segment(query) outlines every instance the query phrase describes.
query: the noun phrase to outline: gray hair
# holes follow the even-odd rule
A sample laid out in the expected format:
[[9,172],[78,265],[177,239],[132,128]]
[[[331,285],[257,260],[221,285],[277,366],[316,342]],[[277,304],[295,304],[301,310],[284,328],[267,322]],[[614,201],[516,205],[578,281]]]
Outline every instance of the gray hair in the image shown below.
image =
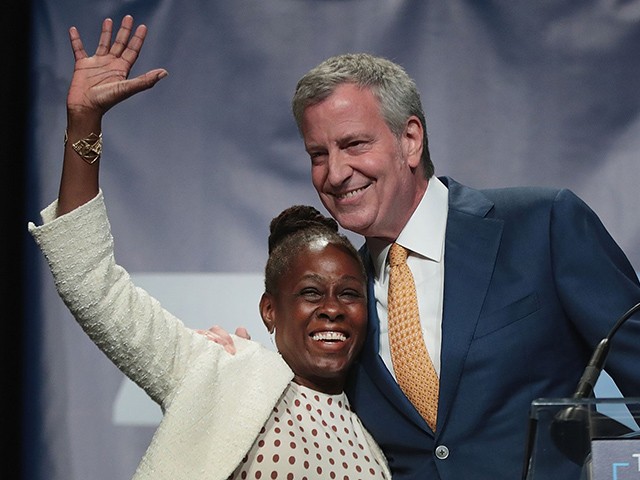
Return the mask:
[[420,121],[424,130],[422,160],[426,178],[430,178],[434,173],[434,167],[429,152],[425,117],[419,93],[415,83],[401,66],[384,58],[364,53],[346,54],[330,57],[312,69],[299,80],[292,101],[292,111],[300,132],[305,108],[327,99],[341,84],[353,84],[363,88],[369,88],[378,100],[381,114],[392,133],[399,138],[403,132],[408,118],[415,115]]

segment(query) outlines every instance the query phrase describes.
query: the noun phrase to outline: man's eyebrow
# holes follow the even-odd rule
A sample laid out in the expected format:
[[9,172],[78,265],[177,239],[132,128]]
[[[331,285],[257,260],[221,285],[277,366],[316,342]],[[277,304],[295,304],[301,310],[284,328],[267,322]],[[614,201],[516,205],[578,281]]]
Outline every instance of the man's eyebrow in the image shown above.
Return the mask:
[[373,137],[371,135],[364,132],[357,131],[355,132],[351,132],[341,137],[337,140],[338,144],[340,145],[351,142],[355,140],[369,140]]
[[305,144],[304,147],[305,147],[305,151],[309,152],[312,151],[321,150],[325,148],[318,144]]
[[[360,140],[370,140],[372,136],[363,132],[351,132],[339,137],[336,141],[332,142],[341,147],[357,139]],[[320,144],[311,143],[307,144],[305,142],[305,149],[307,152],[321,150],[327,150],[324,146]]]

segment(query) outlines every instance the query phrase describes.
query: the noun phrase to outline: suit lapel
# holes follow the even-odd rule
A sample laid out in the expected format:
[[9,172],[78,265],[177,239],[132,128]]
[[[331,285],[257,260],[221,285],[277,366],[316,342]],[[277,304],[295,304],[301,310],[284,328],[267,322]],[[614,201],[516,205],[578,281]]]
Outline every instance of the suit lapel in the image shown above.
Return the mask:
[[[502,221],[485,217],[494,205],[480,192],[463,186],[444,176],[441,180],[449,187],[449,207],[445,245],[444,309],[442,327],[441,372],[437,431],[441,431],[447,417],[457,389],[494,266],[502,232]],[[432,434],[431,430],[402,392],[379,356],[379,324],[373,287],[373,270],[369,253],[364,245],[361,252],[368,270],[369,319],[367,337],[361,357],[361,364],[378,388],[398,410],[422,429]]]
[[480,192],[463,186],[452,180],[445,177],[442,181],[449,187],[449,204],[445,248],[445,266],[444,299],[442,327],[441,372],[437,431],[441,429],[446,420],[462,375],[465,360],[467,356],[494,267],[502,233],[503,221],[485,217],[494,205]]
[[401,390],[379,355],[379,323],[374,292],[374,273],[368,250],[365,245],[361,251],[367,269],[368,279],[368,320],[367,337],[359,360],[363,368],[379,390],[404,416],[424,430],[431,433],[430,428]]

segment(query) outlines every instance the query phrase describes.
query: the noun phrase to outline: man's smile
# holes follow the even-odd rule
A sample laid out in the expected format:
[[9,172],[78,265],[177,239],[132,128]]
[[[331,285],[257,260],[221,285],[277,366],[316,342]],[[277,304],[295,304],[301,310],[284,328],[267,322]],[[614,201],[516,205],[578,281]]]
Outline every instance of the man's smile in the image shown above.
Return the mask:
[[371,186],[371,184],[368,184],[368,185],[341,193],[331,193],[331,195],[335,197],[338,200],[344,200],[352,198],[358,195],[363,192]]

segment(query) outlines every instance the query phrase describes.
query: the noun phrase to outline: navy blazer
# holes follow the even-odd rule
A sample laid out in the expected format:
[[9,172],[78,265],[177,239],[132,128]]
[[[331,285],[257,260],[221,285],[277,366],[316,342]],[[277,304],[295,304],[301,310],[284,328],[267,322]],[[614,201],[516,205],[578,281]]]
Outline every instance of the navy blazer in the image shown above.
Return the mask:
[[[369,322],[366,345],[346,387],[354,409],[385,452],[396,480],[476,480],[519,479],[523,468],[529,408],[533,399],[571,397],[597,343],[606,336],[618,317],[640,301],[640,284],[630,263],[593,211],[571,191],[541,188],[472,189],[443,176],[449,191],[449,209],[446,232],[444,298],[439,409],[435,436],[398,387],[378,354],[378,320],[373,292],[372,269],[366,246],[362,250],[369,268]],[[640,396],[640,321],[630,320],[614,338],[606,368],[625,396]]]

